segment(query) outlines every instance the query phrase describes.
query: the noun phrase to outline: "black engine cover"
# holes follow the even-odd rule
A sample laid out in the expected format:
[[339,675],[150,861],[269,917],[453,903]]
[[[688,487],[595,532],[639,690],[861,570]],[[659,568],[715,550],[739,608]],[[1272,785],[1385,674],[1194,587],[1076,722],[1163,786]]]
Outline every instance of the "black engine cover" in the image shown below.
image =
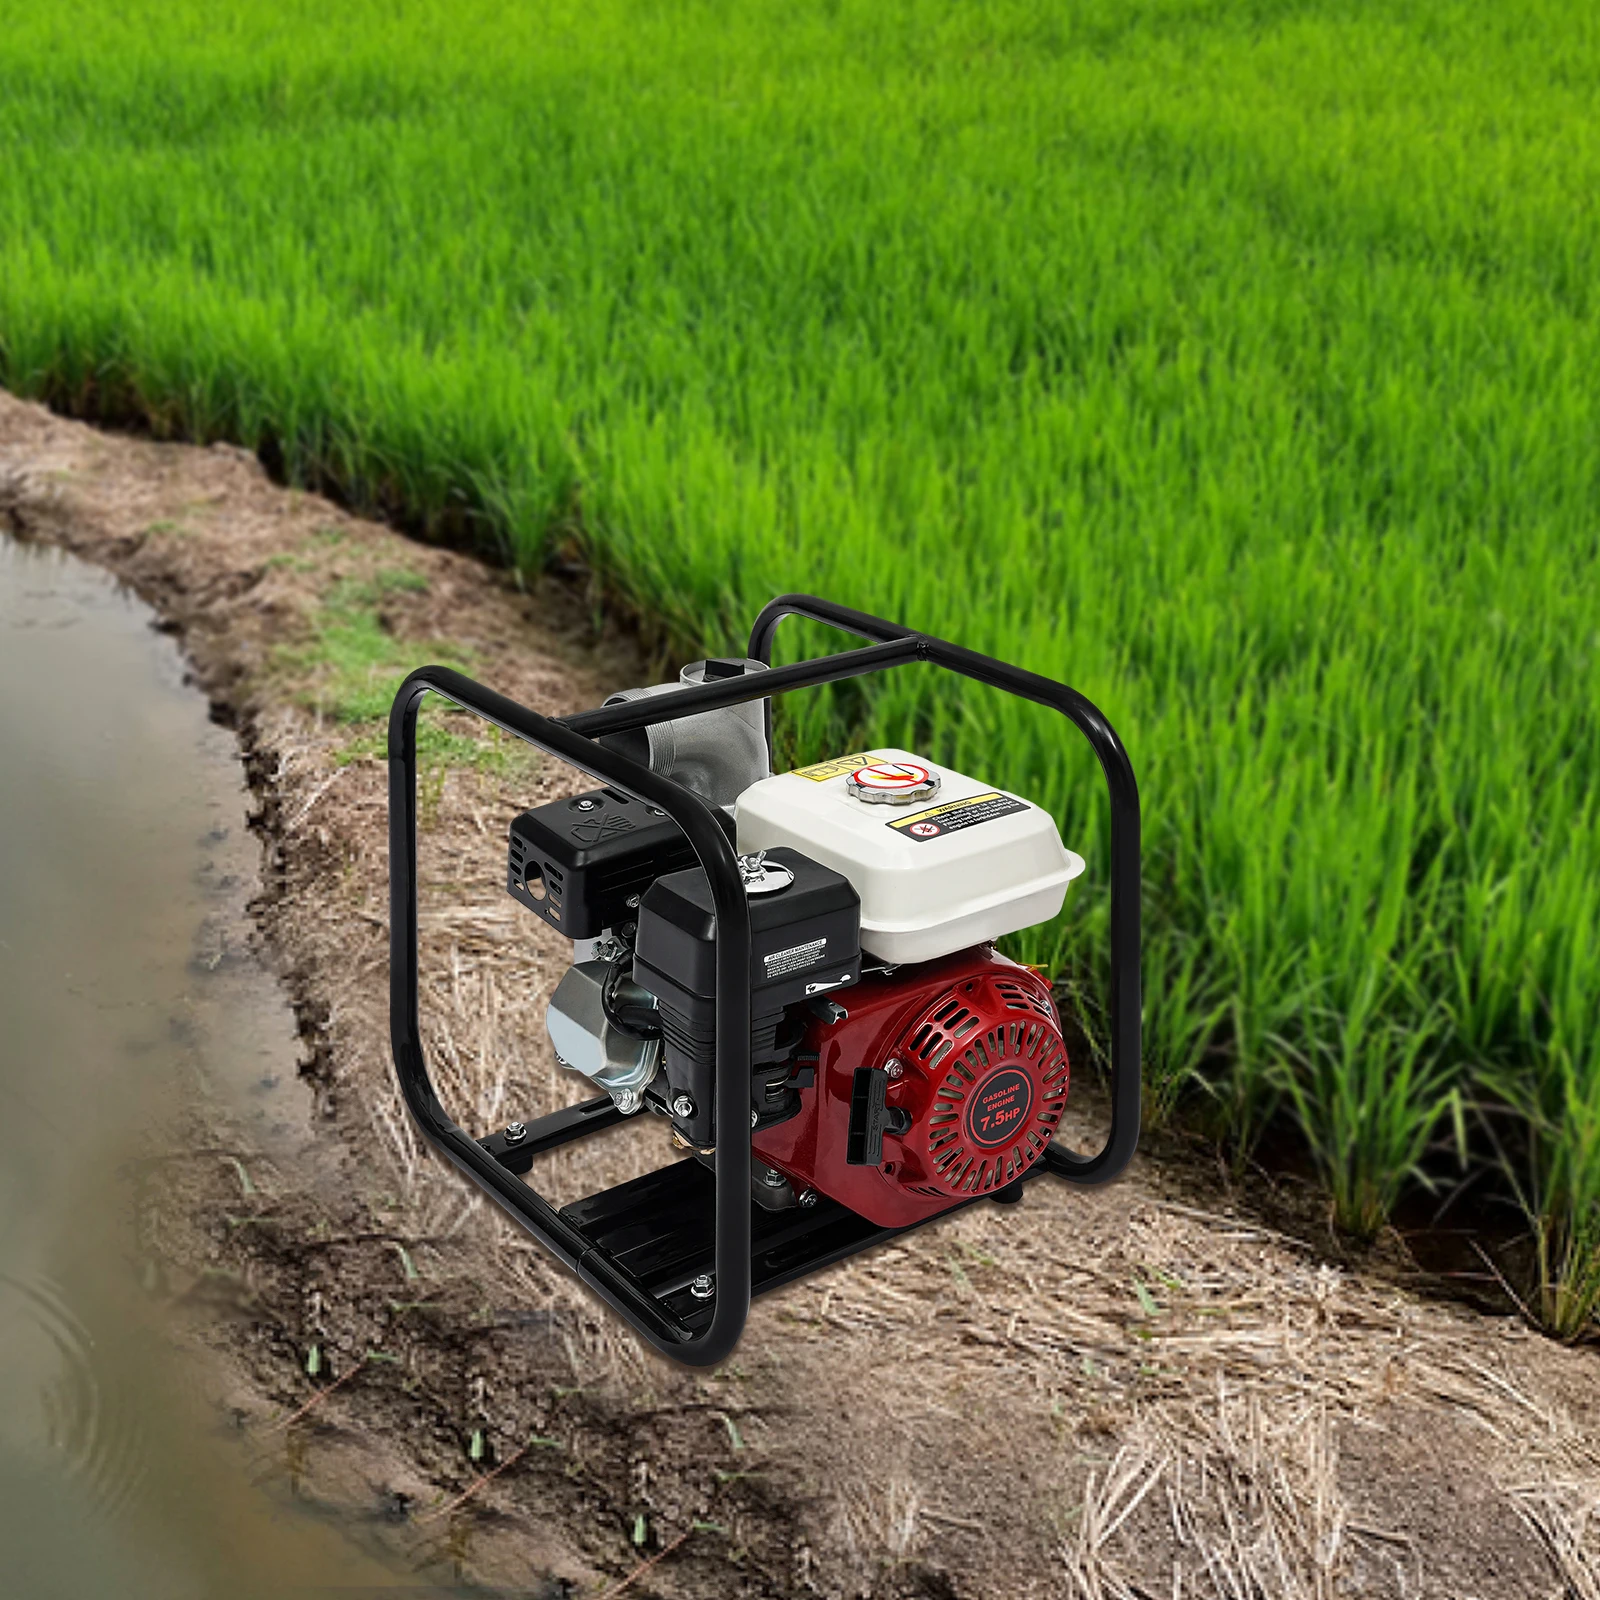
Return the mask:
[[[778,892],[750,895],[752,1056],[757,1079],[773,1076],[772,1086],[752,1084],[754,1104],[763,1121],[779,1121],[794,1110],[781,1090],[794,1040],[785,1039],[781,1025],[786,1007],[855,983],[860,977],[860,898],[846,877],[792,849],[781,847],[766,852],[767,861],[790,869],[795,880]],[[699,867],[659,877],[645,894],[639,911],[633,974],[635,982],[654,995],[660,1003],[666,1072],[674,1097],[687,1092],[695,1107],[692,1116],[673,1115],[681,1130],[697,1145],[711,1145],[715,1138],[711,1100],[715,1037],[715,922],[708,879]],[[783,1062],[776,1074],[762,1074],[762,1063]]]

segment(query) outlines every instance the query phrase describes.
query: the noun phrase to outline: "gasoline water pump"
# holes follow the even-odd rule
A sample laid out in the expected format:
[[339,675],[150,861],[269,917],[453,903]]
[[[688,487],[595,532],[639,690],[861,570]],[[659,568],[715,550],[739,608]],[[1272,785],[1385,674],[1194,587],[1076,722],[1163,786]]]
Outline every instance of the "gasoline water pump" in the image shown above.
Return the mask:
[[[974,1202],[1016,1203],[1028,1181],[1047,1172],[1079,1185],[1106,1182],[1127,1167],[1139,1135],[1139,797],[1127,753],[1099,710],[1070,688],[958,646],[810,596],[775,599],[756,620],[747,656],[694,662],[675,683],[622,691],[594,710],[550,719],[441,666],[419,668],[401,686],[390,718],[391,1034],[400,1087],[423,1135],[661,1352],[697,1366],[723,1360],[742,1332],[751,1297]],[[416,715],[430,690],[585,772],[595,786],[523,812],[509,821],[505,885],[512,898],[572,942],[572,960],[551,997],[545,1022],[558,1061],[600,1092],[575,1104],[474,1138],[448,1119],[434,1092],[420,1040],[416,887]],[[1052,816],[1029,800],[904,748],[873,747],[772,773],[771,702],[775,695],[923,662],[1059,711],[1089,740],[1110,793],[1110,1131],[1099,1153],[1079,1156],[1057,1139],[1071,1081],[1067,1049],[1050,984],[994,947],[1001,937],[1055,918],[1086,862],[1064,846]],[[667,1119],[680,1160],[557,1210],[528,1181],[540,1154],[640,1115]],[[856,634],[872,644],[782,667],[769,665],[777,624],[791,614]]]

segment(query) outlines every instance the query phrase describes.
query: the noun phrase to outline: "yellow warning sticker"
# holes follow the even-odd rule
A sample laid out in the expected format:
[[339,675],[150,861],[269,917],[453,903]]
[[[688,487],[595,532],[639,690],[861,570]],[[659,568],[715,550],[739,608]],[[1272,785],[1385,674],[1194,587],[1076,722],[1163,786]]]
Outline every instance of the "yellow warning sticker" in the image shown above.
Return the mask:
[[889,827],[918,842],[924,842],[998,818],[1029,809],[1026,803],[998,792],[991,791],[938,805],[887,823]]
[[853,772],[887,757],[881,752],[868,752],[840,756],[828,761],[793,770],[793,775],[818,783]]

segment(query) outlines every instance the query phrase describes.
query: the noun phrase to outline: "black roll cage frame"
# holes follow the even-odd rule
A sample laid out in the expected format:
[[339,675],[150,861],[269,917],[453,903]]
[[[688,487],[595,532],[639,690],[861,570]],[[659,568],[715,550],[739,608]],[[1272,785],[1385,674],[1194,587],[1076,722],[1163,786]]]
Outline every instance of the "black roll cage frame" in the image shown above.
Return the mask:
[[[750,925],[734,847],[708,803],[689,789],[598,743],[599,737],[710,710],[764,699],[770,747],[772,696],[923,661],[1058,711],[1085,736],[1097,756],[1110,795],[1110,1130],[1102,1150],[1084,1157],[1051,1143],[1029,1177],[1047,1170],[1073,1184],[1098,1185],[1119,1176],[1133,1156],[1139,1135],[1141,1035],[1139,799],[1131,762],[1115,731],[1094,704],[1068,686],[929,635],[812,596],[788,594],[769,602],[753,624],[748,655],[768,664],[779,622],[794,615],[874,642],[838,653],[557,718],[534,712],[444,666],[424,666],[405,678],[393,703],[388,728],[392,1050],[402,1095],[423,1136],[660,1352],[687,1365],[714,1365],[731,1353],[745,1325],[752,1296],[907,1230],[881,1228],[827,1200],[799,1221],[754,1217],[750,1186]],[[708,878],[717,922],[714,1186],[694,1157],[559,1211],[521,1177],[538,1154],[624,1121],[608,1096],[583,1102],[526,1123],[521,1138],[469,1136],[446,1114],[430,1078],[420,1033],[417,883],[416,725],[420,701],[430,691],[593,777],[665,812],[683,830]]]

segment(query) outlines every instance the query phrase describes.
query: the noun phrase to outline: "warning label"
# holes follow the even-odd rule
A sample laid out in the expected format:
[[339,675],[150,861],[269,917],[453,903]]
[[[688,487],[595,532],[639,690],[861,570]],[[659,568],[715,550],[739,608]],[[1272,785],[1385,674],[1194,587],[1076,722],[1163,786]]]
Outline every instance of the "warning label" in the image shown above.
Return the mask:
[[1004,816],[1027,810],[1027,803],[997,792],[988,792],[959,800],[951,801],[890,822],[886,825],[910,838],[924,842]]
[[872,753],[868,752],[840,756],[827,761],[793,770],[793,775],[818,783],[857,771],[874,763],[888,759],[883,753]]
[[826,951],[827,939],[823,937],[783,950],[767,954],[764,958],[765,977],[769,980],[781,975],[809,968],[821,960]]
[[847,790],[852,788],[866,796],[885,796],[892,797],[921,789],[925,795],[938,787],[938,782],[928,768],[916,763],[906,762],[876,762],[860,768],[848,777]]

